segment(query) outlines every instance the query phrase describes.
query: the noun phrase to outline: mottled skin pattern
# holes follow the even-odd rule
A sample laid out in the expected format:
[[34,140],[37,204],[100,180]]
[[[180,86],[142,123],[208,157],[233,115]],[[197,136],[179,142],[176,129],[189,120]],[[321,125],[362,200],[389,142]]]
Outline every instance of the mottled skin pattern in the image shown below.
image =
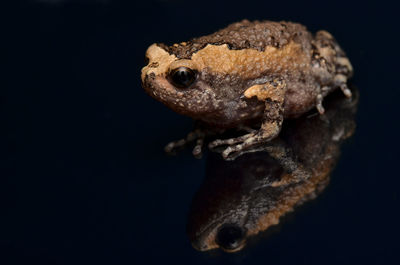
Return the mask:
[[[225,159],[232,159],[255,146],[269,141],[278,135],[285,118],[297,117],[315,106],[322,115],[324,111],[322,103],[324,97],[338,87],[350,98],[351,94],[346,85],[347,80],[352,74],[352,66],[342,50],[332,36],[327,31],[319,31],[314,36],[302,25],[290,22],[250,21],[245,20],[230,25],[226,28],[209,35],[170,46],[163,44],[154,44],[145,52],[149,62],[142,70],[142,83],[147,93],[177,112],[191,117],[201,122],[205,128],[187,139],[172,143],[167,148],[168,152],[192,139],[200,138],[195,148],[195,154],[200,153],[203,140],[210,128],[216,130],[250,126],[255,129],[238,138],[219,140],[210,143],[209,148],[226,147],[222,154]],[[171,81],[170,72],[179,67],[187,67],[196,73],[195,81],[187,88],[176,87]]]
[[[225,161],[210,153],[207,166],[206,178],[193,199],[188,219],[187,232],[193,246],[198,250],[203,251],[218,248],[231,252],[240,250],[245,244],[248,238],[279,223],[280,218],[297,206],[308,200],[316,197],[325,187],[329,181],[329,177],[340,155],[340,144],[354,133],[355,125],[354,119],[357,108],[358,95],[357,91],[353,91],[355,97],[351,100],[342,97],[338,92],[328,98],[326,115],[320,116],[315,113],[308,113],[296,120],[292,120],[285,125],[278,139],[271,140],[271,144],[265,145],[265,152],[257,152],[240,156],[234,161]],[[300,180],[293,173],[289,172],[282,167],[282,162],[271,157],[268,153],[273,153],[280,149],[286,149],[296,157],[296,163],[307,169],[310,174],[308,178]],[[216,239],[220,230],[227,226],[235,227],[243,232],[243,238],[239,239],[237,246],[233,249],[224,249]]]

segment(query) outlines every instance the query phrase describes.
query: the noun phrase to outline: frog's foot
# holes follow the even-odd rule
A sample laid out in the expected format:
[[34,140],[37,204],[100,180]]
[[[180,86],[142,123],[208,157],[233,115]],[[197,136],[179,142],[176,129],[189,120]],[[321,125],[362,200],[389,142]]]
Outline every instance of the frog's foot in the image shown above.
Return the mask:
[[202,154],[202,148],[204,144],[204,140],[206,136],[205,132],[199,129],[196,129],[188,134],[185,138],[176,141],[170,142],[170,143],[166,145],[164,149],[166,153],[170,154],[174,154],[179,150],[192,143],[195,142],[195,145],[192,151],[193,155],[197,158],[201,158]]
[[222,155],[225,160],[232,160],[241,155],[245,153],[254,152],[259,151],[259,146],[268,142],[273,139],[279,134],[282,122],[282,116],[280,115],[276,118],[267,117],[270,118],[263,122],[260,129],[251,131],[251,132],[235,138],[225,139],[219,139],[215,140],[209,144],[209,148],[213,151],[218,151],[217,148],[228,145],[222,152]]
[[208,147],[213,151],[216,151],[216,148],[227,145],[232,145],[243,142],[244,141],[248,138],[255,135],[255,133],[249,133],[242,136],[237,137],[233,138],[225,139],[217,139],[209,143]]
[[208,146],[210,150],[214,151],[218,151],[219,147],[226,146],[228,146],[243,142],[244,141],[250,137],[256,136],[257,130],[250,128],[252,127],[244,126],[240,126],[238,130],[246,132],[247,134],[237,137],[225,139],[217,139],[211,142],[210,142]]
[[260,148],[257,148],[259,144],[268,141],[268,139],[262,138],[260,137],[258,132],[256,131],[235,138],[223,139],[218,139],[208,144],[211,151],[218,151],[219,147],[228,146],[222,151],[222,155],[225,160],[233,160],[237,157],[245,153],[260,151]]

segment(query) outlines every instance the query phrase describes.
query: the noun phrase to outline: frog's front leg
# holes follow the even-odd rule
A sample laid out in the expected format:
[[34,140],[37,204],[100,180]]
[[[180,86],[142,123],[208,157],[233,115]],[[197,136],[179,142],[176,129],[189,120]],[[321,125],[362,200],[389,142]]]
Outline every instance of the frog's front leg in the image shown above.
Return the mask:
[[267,99],[266,103],[265,118],[259,130],[236,138],[231,139],[227,139],[227,143],[231,145],[226,148],[222,153],[223,158],[230,161],[242,153],[248,152],[250,148],[251,149],[269,141],[276,137],[280,132],[283,120],[283,115],[282,106],[278,103]]
[[269,141],[276,137],[280,132],[283,120],[283,108],[286,86],[283,80],[279,79],[276,79],[264,84],[252,86],[245,91],[245,97],[250,98],[254,96],[265,102],[265,107],[263,120],[260,129],[236,138],[220,140],[220,139],[214,141],[209,144],[210,149],[214,149],[219,146],[228,145],[228,146],[222,153],[223,158],[227,160],[232,160],[243,153],[250,152],[259,146],[259,145]]

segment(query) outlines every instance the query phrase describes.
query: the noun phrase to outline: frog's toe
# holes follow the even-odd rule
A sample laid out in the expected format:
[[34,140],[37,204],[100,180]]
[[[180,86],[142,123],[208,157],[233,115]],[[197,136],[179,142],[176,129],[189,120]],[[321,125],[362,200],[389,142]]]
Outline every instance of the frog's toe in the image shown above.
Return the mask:
[[197,158],[201,158],[203,153],[203,150],[202,150],[204,143],[204,138],[199,138],[198,140],[197,138],[196,144],[192,151],[193,156]]
[[210,142],[208,146],[210,150],[215,151],[215,149],[222,146],[227,146],[225,145],[231,146],[236,144],[241,143],[254,136],[256,132],[252,132],[235,138],[223,139],[217,139],[211,142]]
[[230,146],[225,149],[222,153],[222,157],[226,160],[233,160],[237,157],[241,155],[241,154],[244,149],[242,144],[238,144],[236,145]]
[[352,93],[351,91],[348,87],[346,83],[344,83],[340,85],[340,88],[345,96],[348,98],[351,98],[352,97]]
[[316,107],[318,111],[321,115],[325,113],[325,110],[322,104],[323,98],[322,94],[320,94],[317,96],[317,100]]
[[228,139],[218,139],[213,141],[208,144],[208,146],[210,150],[214,150],[216,148],[226,145],[231,145],[237,143],[236,138],[232,138]]
[[175,154],[176,152],[177,151],[182,148],[186,145],[186,141],[185,139],[182,139],[168,143],[164,148],[164,151],[169,154]]
[[339,74],[334,77],[334,82],[341,90],[346,97],[350,98],[352,97],[352,93],[350,89],[348,88],[347,83],[347,76],[346,76],[342,74]]

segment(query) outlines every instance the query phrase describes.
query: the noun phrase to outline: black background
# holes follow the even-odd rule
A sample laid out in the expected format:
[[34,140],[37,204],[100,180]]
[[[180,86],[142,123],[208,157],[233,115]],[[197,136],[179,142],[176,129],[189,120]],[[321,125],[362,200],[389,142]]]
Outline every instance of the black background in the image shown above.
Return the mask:
[[[398,9],[384,2],[318,1],[139,1],[46,1],[3,1],[1,5],[1,62],[5,66],[1,72],[0,103],[0,264],[293,264],[399,264],[399,225],[398,120],[398,91],[397,82],[399,67]],[[153,42],[175,43],[210,33],[242,18],[297,21],[305,25],[312,31],[325,29],[332,33],[347,53],[355,69],[353,83],[359,87],[361,98],[357,119],[358,124],[356,135],[343,146],[343,154],[327,190],[315,201],[302,208],[276,232],[267,238],[256,239],[240,254],[227,254],[219,252],[201,253],[193,249],[185,234],[186,217],[192,197],[204,177],[205,160],[196,160],[187,152],[175,157],[168,157],[163,152],[163,146],[170,141],[184,136],[191,128],[191,120],[174,113],[145,94],[140,84],[140,70],[144,63],[144,51]]]

